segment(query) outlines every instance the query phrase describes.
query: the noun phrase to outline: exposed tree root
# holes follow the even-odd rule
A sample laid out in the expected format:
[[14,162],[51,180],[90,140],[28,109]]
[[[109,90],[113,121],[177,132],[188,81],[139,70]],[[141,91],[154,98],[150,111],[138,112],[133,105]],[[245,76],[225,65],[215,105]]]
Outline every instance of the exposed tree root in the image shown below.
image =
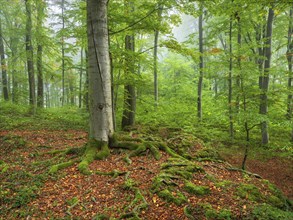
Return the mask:
[[71,160],[67,162],[57,164],[52,166],[48,172],[50,173],[48,174],[53,174],[57,172],[61,169],[64,169],[68,167],[73,165],[75,163],[80,161],[80,159],[74,159],[76,160]]
[[117,171],[119,170],[112,170],[114,171],[106,172],[96,171],[95,173],[99,175],[111,176],[111,177],[115,178],[119,176],[127,174],[127,172]]

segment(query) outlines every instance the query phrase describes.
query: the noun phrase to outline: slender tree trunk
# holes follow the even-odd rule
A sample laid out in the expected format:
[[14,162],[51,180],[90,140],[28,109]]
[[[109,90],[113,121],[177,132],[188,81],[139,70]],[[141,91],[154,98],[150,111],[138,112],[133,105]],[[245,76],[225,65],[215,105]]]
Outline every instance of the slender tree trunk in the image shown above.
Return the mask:
[[[158,72],[157,73],[158,69],[157,65],[158,63],[158,46],[159,34],[159,30],[157,29],[155,29],[154,36],[154,64],[153,62],[154,68],[154,93],[155,107],[158,106]],[[162,6],[159,5],[158,16],[159,21],[161,20],[162,12],[163,9]]]
[[62,16],[62,30],[61,45],[62,61],[62,106],[64,106],[65,100],[65,48],[64,44],[65,44],[64,34],[65,26],[64,11],[65,5],[64,0],[62,0],[61,12]]
[[37,77],[38,81],[37,88],[37,106],[41,108],[43,108],[44,104],[44,96],[43,79],[43,70],[42,57],[43,49],[42,45],[38,45],[37,56],[37,72],[38,70]]
[[43,27],[44,7],[45,7],[44,4],[43,0],[38,0],[37,3],[37,39],[38,43],[37,50],[37,106],[43,108],[44,104],[44,94],[43,75],[43,66],[42,60],[43,52],[42,37],[43,30],[42,32]]
[[200,8],[200,12],[198,28],[199,32],[199,50],[200,54],[199,61],[199,77],[198,88],[197,107],[197,115],[200,122],[202,119],[202,91],[204,72],[203,67],[204,69],[203,51],[203,7],[201,2]]
[[[131,81],[130,83],[131,75],[132,73],[133,75],[135,70],[133,61],[134,62],[131,58],[132,57],[127,57],[125,61],[128,65],[125,69],[125,73],[127,81],[125,86],[124,89],[124,107],[122,119],[122,128],[129,126],[134,125],[135,121],[136,103],[136,96],[135,87]],[[134,41],[134,35],[130,36],[131,35],[127,35],[125,38],[125,49],[130,51],[133,52],[135,51]]]
[[[238,22],[238,36],[237,38],[238,54],[237,60],[239,72],[237,75],[236,80],[237,89],[241,90],[241,73],[242,69],[241,60],[241,53],[242,41],[241,24],[240,16],[237,11],[236,16],[236,18]],[[236,103],[237,113],[239,113],[240,109],[240,94],[238,91],[236,99]]]
[[81,62],[79,76],[79,108],[83,107],[82,106],[82,86],[83,70],[83,48],[81,48],[80,54],[80,58]]
[[2,76],[2,80],[3,92],[4,100],[7,101],[9,100],[8,84],[7,71],[7,67],[5,59],[5,52],[3,38],[2,22],[0,17],[0,56],[1,62]]
[[[264,65],[264,74],[261,81],[261,91],[262,93],[260,99],[260,114],[267,116],[268,110],[268,98],[267,94],[269,89],[269,77],[271,58],[271,54],[272,34],[274,12],[272,8],[270,8],[269,11],[267,23],[266,36],[266,46],[264,52],[264,54],[266,58]],[[268,120],[264,120],[261,124],[262,140],[262,145],[266,147],[269,143]]]
[[109,140],[112,136],[114,131],[112,115],[111,75],[110,64],[107,17],[107,6],[108,0],[87,0],[87,25],[88,47],[88,62],[89,84],[89,99],[90,121],[90,130],[89,134],[90,138],[95,140],[102,144],[108,144]]
[[29,85],[29,101],[30,105],[34,108],[36,103],[35,90],[35,81],[34,70],[33,55],[32,36],[32,26],[31,9],[31,5],[30,0],[25,0],[26,12],[26,50],[27,62],[27,66]]
[[87,66],[85,76],[86,77],[84,87],[84,96],[83,101],[84,99],[84,105],[85,105],[87,110],[89,110],[89,73],[88,69],[89,64],[88,59],[88,51],[89,50],[85,49],[85,53],[86,65]]
[[290,11],[289,20],[288,39],[287,52],[288,70],[289,75],[288,80],[288,90],[289,92],[287,100],[287,116],[290,121],[291,119],[292,127],[291,136],[291,140],[293,143],[293,125],[292,121],[293,107],[293,73],[292,69],[293,63],[293,42],[292,38],[293,32],[293,7],[291,7]]
[[228,96],[229,114],[229,130],[230,138],[233,139],[234,137],[234,131],[233,116],[232,99],[232,70],[233,66],[232,55],[232,27],[233,23],[232,16],[230,18],[229,36],[229,68],[228,85]]

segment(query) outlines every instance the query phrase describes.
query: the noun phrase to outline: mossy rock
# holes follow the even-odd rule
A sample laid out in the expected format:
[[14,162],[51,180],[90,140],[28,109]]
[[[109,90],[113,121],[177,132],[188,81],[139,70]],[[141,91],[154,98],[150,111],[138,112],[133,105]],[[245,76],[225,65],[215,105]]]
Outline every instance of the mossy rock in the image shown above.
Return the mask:
[[218,150],[217,152],[214,148],[208,147],[204,147],[206,148],[203,148],[197,151],[195,157],[196,158],[200,160],[206,159],[215,160],[223,160],[218,152]]
[[161,191],[157,195],[168,202],[172,202],[177,205],[180,205],[186,202],[187,200],[185,196],[179,191],[175,191],[171,192],[169,189],[165,189]]
[[254,201],[259,202],[263,200],[263,199],[262,195],[259,190],[255,185],[251,184],[240,184],[238,188],[237,189],[236,194],[240,197],[244,199],[249,199],[250,201]]
[[210,191],[209,187],[205,186],[198,186],[188,181],[187,180],[184,186],[184,188],[188,193],[196,195],[205,195],[210,193]]
[[205,203],[200,203],[193,207],[189,206],[187,206],[184,208],[184,212],[187,218],[192,220],[195,219],[199,219],[201,218],[196,218],[194,217],[199,217],[203,218],[203,215],[206,219],[211,220],[226,220],[235,219],[232,214],[230,210],[226,209],[216,210],[212,208],[211,204]]
[[265,202],[275,207],[283,209],[292,209],[292,205],[290,201],[284,196],[280,189],[279,189],[273,184],[267,180],[264,180],[264,183],[267,184],[270,191],[271,195],[266,196],[265,198]]
[[264,203],[264,204],[259,205],[253,209],[253,210],[250,217],[251,217],[250,219],[276,220],[285,220],[293,219],[293,212],[291,211],[285,211]]
[[227,189],[231,187],[234,183],[233,182],[228,180],[223,180],[225,181],[222,181],[215,183],[215,186],[223,189]]

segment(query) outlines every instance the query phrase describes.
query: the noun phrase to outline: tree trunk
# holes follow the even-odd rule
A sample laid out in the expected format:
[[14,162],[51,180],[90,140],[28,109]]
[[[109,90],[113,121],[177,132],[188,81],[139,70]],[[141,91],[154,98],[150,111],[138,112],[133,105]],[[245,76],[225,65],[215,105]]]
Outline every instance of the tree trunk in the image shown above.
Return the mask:
[[[158,46],[159,34],[159,30],[157,29],[155,29],[154,38],[154,64],[153,62],[154,68],[154,92],[155,108],[158,104],[158,72],[157,74],[158,66],[157,68],[158,60]],[[159,8],[158,12],[158,16],[159,22],[161,19],[162,11],[163,9],[161,5],[159,5],[158,8]]]
[[[242,69],[241,60],[241,53],[242,41],[241,24],[240,16],[237,11],[235,15],[238,22],[238,35],[237,39],[238,53],[237,60],[239,72],[237,75],[236,80],[237,89],[240,91],[241,91],[241,73]],[[237,93],[236,101],[237,115],[240,111],[240,92]]]
[[[125,86],[124,87],[124,106],[122,120],[122,128],[129,126],[134,125],[135,121],[136,103],[136,96],[135,87],[131,81],[130,83],[132,73],[133,75],[135,70],[133,61],[134,62],[131,58],[126,55],[126,59],[125,62],[127,63],[127,67],[125,67],[125,74],[127,81]],[[125,49],[130,51],[133,52],[135,51],[134,44],[134,35],[130,36],[128,34],[125,38]]]
[[61,10],[62,22],[62,30],[61,45],[62,61],[62,106],[64,106],[65,102],[65,54],[64,39],[65,41],[64,36],[65,23],[64,14],[64,8],[65,8],[64,4],[64,0],[62,0]]
[[38,81],[37,88],[37,106],[41,108],[43,108],[44,104],[44,96],[43,79],[43,70],[42,57],[42,53],[43,49],[42,45],[39,44],[38,46],[37,55],[37,77]]
[[44,94],[43,75],[43,65],[42,61],[43,49],[42,40],[43,26],[44,8],[44,4],[43,0],[38,0],[37,3],[37,34],[37,44],[38,42],[37,51],[37,106],[43,108],[44,104]]
[[[269,11],[267,23],[266,34],[266,43],[265,41],[266,46],[264,50],[264,54],[266,58],[264,65],[264,74],[261,80],[260,86],[262,94],[261,93],[260,100],[260,114],[267,116],[268,110],[268,97],[267,95],[269,87],[269,77],[271,58],[271,54],[272,34],[274,12],[272,8],[270,8]],[[263,120],[261,124],[262,141],[262,145],[266,147],[269,143],[269,139],[268,124],[267,120]]]
[[[292,69],[293,63],[293,42],[292,38],[293,30],[293,7],[291,7],[290,12],[289,22],[288,37],[287,53],[288,69],[289,76],[288,79],[288,92],[289,90],[287,105],[287,116],[289,120],[292,120],[293,108],[293,96],[292,92],[293,86],[293,73]],[[293,142],[293,126],[292,124],[291,138],[291,142]]]
[[89,99],[90,121],[90,128],[89,137],[100,143],[107,144],[109,143],[109,138],[111,138],[114,132],[112,116],[111,84],[110,60],[109,53],[109,47],[107,13],[107,6],[108,0],[87,0],[87,25],[88,47],[88,63],[89,85]]
[[81,48],[80,55],[80,61],[81,59],[80,63],[81,61],[80,67],[79,82],[79,105],[78,105],[80,109],[82,106],[82,85],[83,69],[83,48]]
[[4,100],[7,101],[9,100],[8,84],[7,73],[7,67],[5,59],[5,52],[3,38],[3,34],[1,18],[0,19],[0,56],[1,62],[2,76],[2,80],[3,92]]
[[[85,75],[86,77],[84,87],[84,96],[83,101],[84,99],[84,105],[85,105],[87,110],[89,111],[89,73],[88,69],[90,68],[86,68],[86,72]],[[89,50],[85,49],[85,56],[86,66],[88,67],[89,64],[88,59],[88,51]]]
[[202,3],[200,7],[200,12],[198,28],[199,32],[199,50],[200,54],[199,61],[199,76],[198,89],[197,108],[197,115],[200,122],[202,119],[202,94],[203,78],[204,74],[203,67],[204,69],[203,52],[203,10]]
[[228,96],[229,114],[229,130],[230,138],[233,139],[234,137],[234,130],[232,105],[232,70],[233,66],[232,55],[232,27],[233,23],[232,16],[230,18],[229,36],[229,57],[230,55],[229,62],[229,68],[228,85],[229,89],[228,90]]
[[35,93],[35,81],[34,70],[33,55],[32,36],[32,26],[31,9],[31,5],[30,0],[25,0],[26,12],[26,47],[27,67],[29,84],[29,102],[31,106],[35,107],[36,100]]

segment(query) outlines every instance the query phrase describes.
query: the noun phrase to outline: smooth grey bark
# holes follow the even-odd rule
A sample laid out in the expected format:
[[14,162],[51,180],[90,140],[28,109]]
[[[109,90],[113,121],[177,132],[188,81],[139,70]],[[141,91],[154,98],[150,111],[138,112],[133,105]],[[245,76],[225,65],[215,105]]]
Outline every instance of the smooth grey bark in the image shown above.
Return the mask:
[[[264,64],[264,73],[261,79],[260,86],[261,91],[260,100],[260,114],[267,116],[268,110],[268,95],[267,95],[269,88],[269,78],[271,59],[272,36],[273,27],[274,11],[271,7],[269,10],[267,22],[266,35],[266,39],[265,43],[266,47],[264,49],[264,55],[266,58]],[[262,146],[267,146],[269,143],[268,120],[263,120],[261,124],[262,142]]]
[[0,56],[1,62],[2,78],[3,96],[5,101],[8,101],[9,99],[8,84],[7,71],[7,67],[5,59],[5,55],[4,42],[3,37],[2,22],[0,17]]
[[199,50],[200,54],[199,61],[199,80],[198,85],[197,110],[197,115],[200,122],[202,119],[202,89],[203,85],[204,69],[203,50],[203,7],[201,3],[200,8],[200,13],[198,22],[199,40]]
[[89,137],[99,142],[108,143],[114,132],[112,113],[111,76],[110,63],[109,48],[108,29],[107,8],[108,0],[87,0],[87,26],[88,48],[88,63],[89,85],[89,98],[90,126]]
[[[134,72],[135,70],[133,61],[130,56],[126,55],[126,57],[125,61],[127,65],[126,64],[125,70],[125,74],[127,81],[125,86],[124,87],[124,104],[122,120],[122,128],[136,124],[135,123],[136,102],[136,94],[135,87],[131,81],[130,83],[131,75],[135,73]],[[133,53],[135,50],[135,39],[134,35],[127,35],[125,38],[125,49]]]
[[26,16],[26,36],[25,40],[26,48],[27,68],[28,73],[29,89],[29,102],[31,106],[35,107],[36,102],[35,87],[34,65],[33,59],[33,55],[32,36],[32,24],[31,9],[31,5],[30,0],[25,0]]

